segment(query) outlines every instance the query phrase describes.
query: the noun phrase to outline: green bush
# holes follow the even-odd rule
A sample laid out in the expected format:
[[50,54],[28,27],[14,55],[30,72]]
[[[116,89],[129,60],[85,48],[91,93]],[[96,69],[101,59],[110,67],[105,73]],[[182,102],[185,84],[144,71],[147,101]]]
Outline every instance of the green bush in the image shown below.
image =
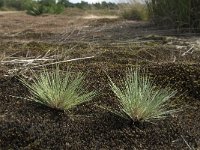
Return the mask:
[[44,13],[44,10],[42,6],[36,3],[34,4],[33,4],[27,8],[27,14],[31,15],[36,16],[40,15]]
[[156,88],[150,80],[148,76],[146,75],[141,75],[137,68],[134,72],[133,69],[129,69],[126,73],[126,77],[121,81],[122,86],[121,88],[116,85],[109,76],[110,84],[112,90],[118,99],[119,103],[120,112],[118,111],[113,111],[109,109],[108,110],[124,118],[129,119],[135,122],[146,121],[150,121],[156,119],[161,119],[165,117],[169,114],[175,112],[175,110],[168,110],[167,107],[167,103],[176,93],[176,91],[174,91],[168,88],[160,89]]
[[31,0],[0,0],[0,7],[3,7],[11,9],[22,10],[26,10],[28,6],[29,5],[34,2]]
[[33,15],[35,16],[40,15],[44,13],[57,14],[59,14],[63,12],[65,8],[65,6],[59,3],[56,3],[55,0],[41,0],[43,1],[34,2],[29,5],[28,4],[27,10],[27,14]]
[[62,74],[58,68],[58,67],[52,72],[44,71],[38,75],[36,74],[35,73],[33,83],[28,82],[23,79],[21,79],[22,83],[28,88],[32,96],[28,99],[38,102],[55,109],[62,110],[68,110],[82,103],[89,101],[94,97],[95,93],[86,91],[85,88],[86,86],[83,81],[85,76],[81,73],[76,74],[76,76],[73,76],[69,69],[65,74]]
[[63,12],[65,7],[64,6],[60,4],[55,4],[57,5],[53,5],[49,7],[48,6],[45,13],[58,14],[62,13]]
[[4,0],[0,0],[0,8],[4,6]]

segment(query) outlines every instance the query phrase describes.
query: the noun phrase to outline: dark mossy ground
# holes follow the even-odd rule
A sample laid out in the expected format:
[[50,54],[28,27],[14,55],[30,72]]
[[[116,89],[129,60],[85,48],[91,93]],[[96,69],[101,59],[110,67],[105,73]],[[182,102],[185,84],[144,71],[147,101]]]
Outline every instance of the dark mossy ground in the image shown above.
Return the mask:
[[[28,38],[21,33],[10,39],[2,38],[0,42],[0,60],[7,60],[19,58],[40,57],[44,56],[49,51],[48,55],[52,56],[56,53],[62,54],[61,59],[69,59],[81,57],[94,56],[92,59],[82,60],[60,64],[60,68],[63,70],[70,66],[75,73],[81,71],[87,74],[86,82],[89,90],[95,90],[99,93],[92,101],[79,106],[67,112],[57,111],[37,103],[24,99],[29,96],[29,91],[20,83],[18,71],[11,74],[8,73],[10,69],[20,67],[14,64],[1,64],[0,69],[0,149],[77,149],[83,150],[96,149],[107,150],[111,149],[115,150],[150,149],[154,150],[185,149],[200,149],[200,69],[199,58],[200,54],[196,47],[193,52],[182,55],[192,46],[184,40],[180,40],[175,37],[144,35],[137,36],[130,34],[137,30],[136,35],[140,31],[144,33],[143,29],[147,26],[143,23],[132,24],[129,22],[110,22],[101,20],[101,26],[110,24],[109,28],[102,29],[99,41],[96,39],[91,43],[92,39],[88,40],[92,31],[84,41],[78,40],[59,41],[59,33],[48,34],[48,37],[43,36],[43,40],[34,40],[32,32]],[[108,83],[107,74],[117,82],[124,73],[127,67],[134,67],[138,66],[146,71],[146,73],[155,80],[155,85],[163,87],[168,86],[179,92],[170,102],[170,107],[181,109],[177,113],[163,120],[150,123],[131,124],[130,121],[126,120],[99,108],[99,104],[111,107],[117,107],[116,98],[110,90]],[[121,37],[117,31],[121,29],[121,23],[125,33]],[[30,72],[24,71],[23,75],[30,76]],[[185,49],[179,49],[176,45],[185,46]],[[95,28],[98,27],[98,21],[95,21]],[[94,22],[91,22],[91,26],[94,26]],[[60,40],[64,37],[60,35]],[[110,41],[108,36],[110,34]],[[32,40],[26,40],[32,38]]]
[[[190,146],[197,148],[198,146],[200,133],[199,130],[200,113],[199,109],[200,105],[199,99],[193,97],[192,93],[186,94],[183,96],[175,98],[171,101],[173,105],[177,104],[182,111],[161,121],[157,121],[153,123],[134,124],[130,124],[130,122],[103,110],[95,106],[99,104],[116,107],[115,101],[116,99],[111,92],[107,84],[107,80],[105,75],[101,68],[95,65],[86,65],[87,67],[88,76],[87,81],[89,85],[89,88],[98,90],[99,94],[92,102],[79,106],[67,113],[56,111],[36,103],[25,100],[22,98],[15,98],[18,97],[26,97],[28,93],[27,89],[22,86],[17,77],[5,78],[1,78],[1,103],[0,107],[1,112],[0,129],[1,132],[0,137],[1,141],[0,142],[2,149],[87,149],[135,149],[188,149],[188,147],[184,140],[186,140]],[[193,82],[180,77],[187,76],[188,71],[183,68],[183,72],[179,77],[177,76],[177,82],[172,80],[171,73],[166,73],[166,65],[163,65],[163,69],[160,65],[158,66],[153,66],[150,70],[156,77],[159,73],[158,83],[162,83],[163,79],[168,79],[172,83],[172,87],[176,89],[175,85],[180,82],[181,84],[176,86],[180,89],[182,86],[184,90],[200,88],[200,86],[193,85]],[[112,77],[120,78],[117,76],[123,73],[124,68],[119,67],[113,68],[108,71]],[[181,69],[173,64],[168,64],[169,72],[171,68],[169,66],[176,70]],[[84,70],[87,68],[83,68],[80,70]],[[193,74],[191,69],[191,74]]]

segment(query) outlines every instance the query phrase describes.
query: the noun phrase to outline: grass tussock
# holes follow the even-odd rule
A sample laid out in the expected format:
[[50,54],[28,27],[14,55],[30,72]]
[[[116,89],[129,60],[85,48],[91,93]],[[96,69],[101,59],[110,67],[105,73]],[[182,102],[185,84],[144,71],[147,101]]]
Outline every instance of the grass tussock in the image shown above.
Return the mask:
[[84,83],[84,75],[81,73],[79,73],[74,76],[70,71],[70,69],[66,72],[62,74],[58,67],[52,72],[47,72],[49,71],[45,70],[41,73],[39,75],[35,74],[34,77],[32,84],[28,82],[23,79],[21,79],[22,83],[28,88],[31,94],[30,100],[41,103],[52,108],[60,110],[68,110],[82,103],[89,101],[95,96],[95,92],[89,92],[85,90],[86,86]]
[[135,72],[133,69],[129,69],[126,73],[126,77],[121,81],[121,87],[117,86],[112,80],[109,76],[110,84],[110,88],[111,86],[112,90],[118,99],[119,103],[120,112],[116,111],[111,111],[118,115],[122,116],[124,118],[129,119],[135,122],[145,121],[149,121],[157,119],[162,119],[166,117],[168,115],[175,112],[175,110],[168,110],[167,102],[176,94],[176,91],[174,91],[169,88],[160,89],[156,88],[150,80],[150,78],[146,75],[142,75],[136,68]]

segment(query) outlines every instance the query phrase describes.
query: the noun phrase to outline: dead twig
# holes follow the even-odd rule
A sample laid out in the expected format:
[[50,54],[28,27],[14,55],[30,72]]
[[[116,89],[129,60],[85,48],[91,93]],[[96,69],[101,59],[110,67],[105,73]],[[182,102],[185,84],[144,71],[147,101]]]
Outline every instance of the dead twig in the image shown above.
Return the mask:
[[190,150],[196,150],[194,148],[189,145],[189,144],[181,134],[181,138],[182,138],[184,142]]
[[59,61],[51,63],[41,65],[30,67],[32,68],[45,67],[46,66],[58,64],[62,63],[75,61],[80,60],[90,59],[96,57],[94,56],[90,56],[88,57],[80,58],[76,58],[67,60]]
[[46,61],[53,60],[55,59],[41,58],[36,59],[38,58],[34,59],[15,59],[7,61],[1,61],[1,64],[31,64],[37,61]]
[[[94,56],[88,56],[90,57],[77,58],[65,60],[53,62],[47,63],[46,64],[44,63],[51,60],[55,61],[55,59],[40,58],[36,59],[22,60],[18,60],[4,61],[4,63],[14,64],[15,66],[16,62],[19,66],[17,67],[12,68],[14,69],[9,69],[7,73],[8,73],[8,74],[4,76],[8,76],[18,73],[22,74],[22,72],[26,72],[31,70],[32,69],[45,67],[50,65],[54,65],[62,63],[70,62],[75,61],[89,59],[96,57]],[[36,61],[41,60],[38,62],[33,62]]]
[[188,53],[192,54],[193,52],[194,45],[193,47],[192,45],[192,47],[181,55],[182,56],[184,56]]

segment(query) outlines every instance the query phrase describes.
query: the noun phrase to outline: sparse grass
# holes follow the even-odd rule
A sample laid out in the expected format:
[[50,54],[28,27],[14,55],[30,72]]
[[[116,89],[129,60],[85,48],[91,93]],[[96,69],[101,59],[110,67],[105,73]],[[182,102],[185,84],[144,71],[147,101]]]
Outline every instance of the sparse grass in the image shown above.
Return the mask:
[[74,77],[68,68],[68,71],[63,74],[59,69],[58,67],[52,72],[48,72],[46,69],[41,73],[39,75],[35,74],[34,76],[33,83],[28,82],[23,79],[21,79],[22,83],[28,88],[31,94],[30,100],[32,100],[38,102],[55,109],[62,110],[68,110],[82,103],[89,101],[94,97],[95,93],[96,92],[89,92],[85,90],[86,86],[83,81],[85,77],[82,73],[75,74],[77,75],[75,76]]
[[160,89],[156,88],[150,80],[150,78],[146,75],[142,75],[136,68],[135,72],[133,69],[129,69],[126,73],[126,77],[121,81],[122,86],[121,88],[116,85],[112,80],[109,76],[109,78],[111,87],[113,92],[114,92],[118,99],[121,112],[115,111],[110,111],[127,119],[130,119],[135,122],[146,121],[150,121],[156,119],[162,119],[166,117],[167,115],[175,112],[175,110],[168,110],[167,102],[176,94],[176,91],[174,91],[169,88]]

